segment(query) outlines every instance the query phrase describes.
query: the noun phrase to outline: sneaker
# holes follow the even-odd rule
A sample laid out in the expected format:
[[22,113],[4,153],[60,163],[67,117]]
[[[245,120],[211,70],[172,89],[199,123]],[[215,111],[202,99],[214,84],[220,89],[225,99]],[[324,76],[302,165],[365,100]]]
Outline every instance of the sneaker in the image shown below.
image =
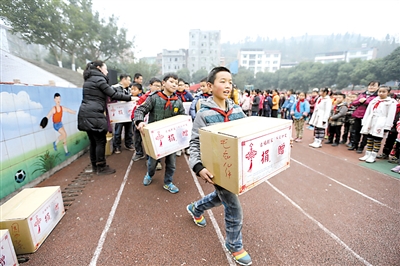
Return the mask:
[[121,149],[117,147],[116,149],[115,147],[114,153],[116,154],[120,154],[121,153]]
[[383,153],[382,154],[378,154],[376,158],[381,159],[388,159],[389,157],[389,156]]
[[164,184],[163,188],[169,191],[169,192],[174,194],[175,193],[179,192],[179,189],[172,183],[168,184],[169,185],[165,184]]
[[397,164],[398,162],[398,158],[394,156],[390,157],[391,158],[387,161],[390,163]]
[[228,252],[233,256],[233,258],[238,264],[243,265],[251,265],[252,263],[252,261],[250,255],[242,248],[240,251],[236,252],[232,252],[229,248],[227,244],[225,244],[225,247]]
[[190,203],[186,208],[188,212],[192,217],[195,224],[200,227],[205,227],[206,225],[206,221],[203,215],[202,215],[199,217],[195,217],[194,214],[194,210],[193,212],[194,207],[194,203]]
[[346,141],[343,140],[338,143],[340,144],[346,144]]
[[301,142],[302,140],[302,138],[298,138],[294,141],[297,142]]
[[334,146],[335,147],[339,145],[338,143],[332,143],[331,147],[332,146]]
[[65,155],[67,157],[71,154],[68,152],[66,152]]
[[400,173],[400,165],[397,166],[391,169],[391,171],[396,173]]
[[360,153],[359,154],[363,153],[363,148],[358,148],[356,151],[356,153]]
[[53,147],[54,151],[57,151],[57,147],[56,142],[53,142]]
[[333,142],[331,141],[327,141],[323,144],[333,144]]
[[310,125],[311,126],[307,127],[307,129],[312,130],[314,130],[314,127]]
[[97,169],[97,175],[108,175],[112,174],[116,172],[116,170],[111,168],[107,165],[103,166],[99,166],[98,164]]
[[156,168],[157,171],[162,170],[162,164],[159,162],[158,161]]
[[138,154],[136,154],[133,158],[132,160],[134,161],[138,161],[145,158],[147,157],[143,154],[144,155]]
[[144,187],[145,186],[147,186],[151,184],[152,180],[152,179],[149,175],[147,172],[143,180]]
[[180,157],[182,155],[182,151],[180,150],[176,152],[176,156]]
[[135,151],[135,149],[133,145],[132,144],[128,146],[125,146],[126,149],[130,151]]
[[186,155],[190,155],[189,148],[187,148],[186,150],[185,148],[185,153]]

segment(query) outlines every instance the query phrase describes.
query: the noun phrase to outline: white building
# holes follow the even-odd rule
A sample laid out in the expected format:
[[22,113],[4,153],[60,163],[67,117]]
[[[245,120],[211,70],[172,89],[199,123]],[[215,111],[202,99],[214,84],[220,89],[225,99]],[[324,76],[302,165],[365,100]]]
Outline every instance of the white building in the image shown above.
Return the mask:
[[220,65],[220,41],[221,35],[220,31],[202,31],[198,29],[194,29],[189,31],[189,40],[188,63],[188,68],[191,75],[195,72],[200,69],[204,69],[210,71],[212,68]]
[[170,72],[176,72],[179,70],[183,68],[187,68],[187,50],[185,49],[173,50],[169,50],[163,49],[162,56],[162,73],[163,75]]
[[353,49],[346,51],[333,52],[323,53],[316,54],[314,62],[320,62],[324,64],[327,63],[338,62],[342,61],[349,62],[353,59],[370,60],[375,59],[377,55],[377,50],[375,47],[369,48],[364,46],[361,48],[357,49]]
[[244,67],[254,72],[254,76],[258,72],[274,72],[280,68],[281,62],[281,52],[276,50],[252,49],[241,49],[239,52],[239,67]]

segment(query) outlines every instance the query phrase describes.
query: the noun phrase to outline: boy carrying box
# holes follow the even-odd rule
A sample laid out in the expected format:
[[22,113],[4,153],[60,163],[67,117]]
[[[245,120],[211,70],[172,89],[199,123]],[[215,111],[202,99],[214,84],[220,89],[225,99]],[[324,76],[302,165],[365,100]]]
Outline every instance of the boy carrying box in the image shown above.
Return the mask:
[[202,102],[200,109],[197,113],[194,121],[190,144],[190,156],[189,160],[190,166],[195,173],[206,182],[214,185],[215,191],[207,195],[203,198],[187,206],[187,210],[192,217],[196,225],[202,227],[206,226],[206,221],[203,214],[206,210],[219,206],[223,203],[225,212],[226,241],[225,246],[236,262],[242,265],[251,265],[252,261],[248,253],[243,249],[242,238],[242,233],[243,213],[239,199],[237,195],[213,183],[213,175],[202,165],[199,136],[199,129],[216,123],[220,123],[245,118],[246,116],[239,105],[234,104],[229,98],[231,94],[232,86],[232,77],[230,71],[224,67],[215,67],[209,74],[207,81],[207,86],[212,93],[212,96]]
[[[163,78],[161,91],[155,91],[151,93],[144,103],[138,106],[134,114],[134,119],[137,129],[143,133],[143,127],[145,126],[144,119],[145,115],[149,112],[149,124],[158,121],[178,115],[185,115],[185,110],[182,101],[178,99],[175,93],[178,85],[178,77],[176,74],[170,73]],[[172,183],[176,165],[176,153],[165,156],[165,166],[166,166],[164,178],[164,189],[165,189],[172,193],[176,193],[180,190]],[[147,187],[151,182],[156,170],[157,160],[149,156],[147,165],[148,171],[144,177],[143,184]]]

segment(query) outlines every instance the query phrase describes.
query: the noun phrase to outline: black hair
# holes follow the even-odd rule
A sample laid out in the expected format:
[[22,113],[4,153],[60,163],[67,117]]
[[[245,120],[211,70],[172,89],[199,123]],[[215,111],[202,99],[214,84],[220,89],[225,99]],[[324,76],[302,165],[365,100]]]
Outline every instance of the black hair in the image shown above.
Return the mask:
[[157,78],[154,77],[150,79],[149,84],[152,85],[156,82],[159,82],[161,85],[161,81]]
[[272,89],[271,93],[272,92],[273,94],[274,90],[277,94],[279,94],[277,89]]
[[58,93],[55,93],[54,96],[54,98],[62,96]]
[[226,72],[231,73],[229,69],[225,67],[221,66],[217,67],[216,67],[211,70],[207,78],[207,82],[209,82],[213,84],[215,82],[216,74],[220,72]]
[[119,77],[120,82],[122,79],[129,77],[130,79],[131,77],[131,76],[127,74],[121,74]]
[[86,67],[83,73],[83,77],[85,81],[90,77],[90,74],[91,70],[95,70],[100,71],[97,67],[102,67],[104,64],[104,62],[100,60],[97,60],[87,63]]
[[178,80],[178,84],[180,82],[184,82],[182,83],[186,84],[185,80],[183,78],[179,78]]
[[207,77],[203,78],[200,80],[200,84],[202,82],[207,82]]
[[307,97],[307,93],[304,91],[300,91],[296,93],[299,95],[302,93],[306,96],[304,97]]
[[260,92],[260,90],[259,89],[255,89],[256,94],[259,94]]
[[178,76],[174,73],[168,73],[164,76],[163,81],[167,82],[165,81],[168,81],[169,78],[174,78],[172,79],[178,80]]
[[248,93],[246,94],[250,95],[250,91],[247,89],[246,88],[245,93]]
[[380,84],[380,82],[375,80],[374,81],[370,81],[368,84],[368,86],[372,84],[373,85],[377,83],[379,88]]
[[346,95],[345,94],[341,92],[337,92],[336,95],[339,96],[343,96],[341,97],[346,98]]
[[140,77],[142,77],[142,74],[138,73],[135,73],[134,76],[134,80]]
[[139,91],[142,91],[143,89],[142,85],[138,83],[134,83],[134,82],[130,84],[129,87],[129,88],[134,87],[138,88]]
[[323,88],[322,89],[321,87],[320,92],[324,92],[328,95],[330,95],[330,89],[327,87]]
[[190,86],[189,82],[186,82],[185,80],[185,85],[186,85]]
[[386,88],[388,91],[389,93],[391,91],[391,87],[389,86],[383,85],[378,87],[380,88],[378,89],[382,88]]

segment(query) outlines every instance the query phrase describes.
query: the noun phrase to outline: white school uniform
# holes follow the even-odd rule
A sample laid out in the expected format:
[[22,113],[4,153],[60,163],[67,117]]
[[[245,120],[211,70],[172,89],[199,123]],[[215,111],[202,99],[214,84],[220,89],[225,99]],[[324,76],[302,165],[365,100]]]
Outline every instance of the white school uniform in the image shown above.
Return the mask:
[[382,99],[378,96],[372,100],[369,104],[362,120],[362,128],[360,132],[362,134],[370,134],[374,136],[384,138],[384,130],[389,130],[392,128],[394,119],[396,114],[397,102],[393,99],[389,97]]
[[[332,107],[332,102],[331,98],[327,95],[328,96],[318,98],[318,99],[315,105],[314,111],[309,123],[310,124],[316,127],[321,128],[327,128],[328,124],[328,119],[329,119]],[[323,122],[327,122],[324,125]],[[322,100],[319,102],[320,98]]]

